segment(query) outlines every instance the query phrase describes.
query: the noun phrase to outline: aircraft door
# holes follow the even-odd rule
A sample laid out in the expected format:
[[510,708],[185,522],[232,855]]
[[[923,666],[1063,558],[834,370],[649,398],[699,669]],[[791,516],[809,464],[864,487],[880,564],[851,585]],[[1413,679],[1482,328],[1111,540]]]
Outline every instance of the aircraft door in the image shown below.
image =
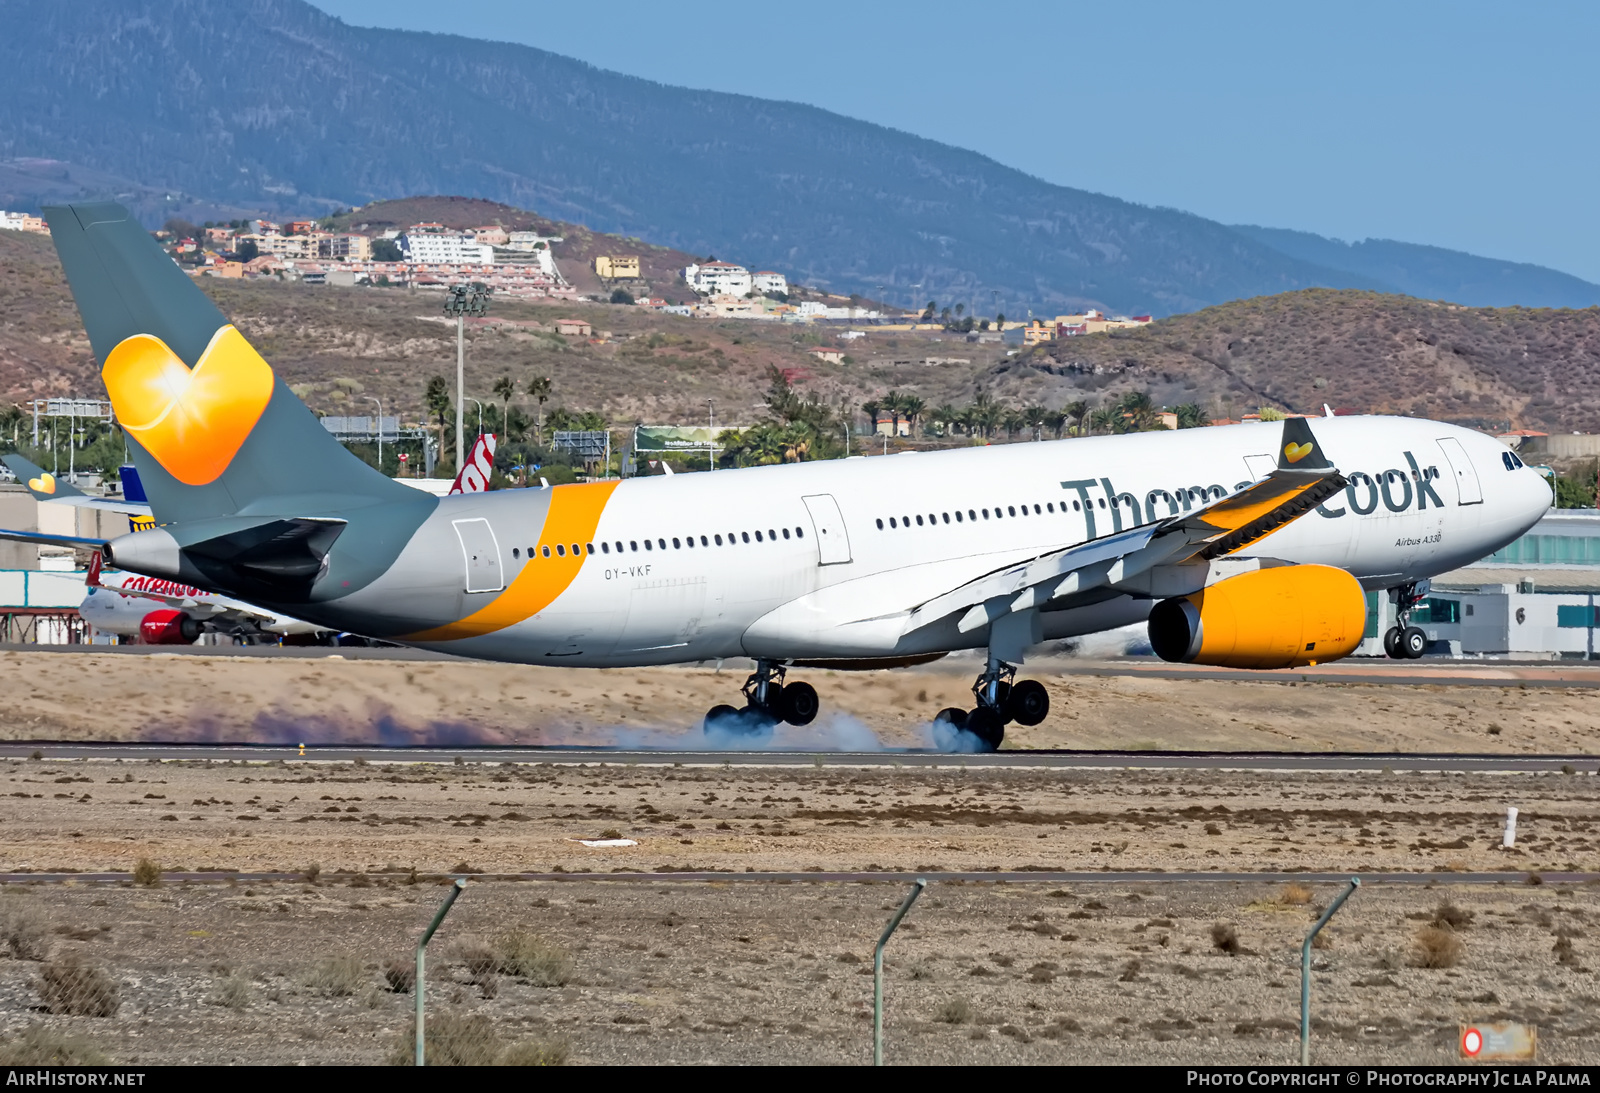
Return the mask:
[[851,563],[852,559],[850,546],[843,518],[835,499],[829,494],[804,496],[802,499],[812,519],[820,566]]
[[504,588],[500,553],[497,541],[488,521],[482,518],[454,520],[453,524],[463,550],[465,569],[464,590],[468,593],[499,592]]
[[1474,467],[1459,440],[1452,438],[1439,438],[1437,442],[1444,454],[1448,464],[1453,470],[1458,492],[1460,505],[1480,504],[1483,500],[1481,486]]

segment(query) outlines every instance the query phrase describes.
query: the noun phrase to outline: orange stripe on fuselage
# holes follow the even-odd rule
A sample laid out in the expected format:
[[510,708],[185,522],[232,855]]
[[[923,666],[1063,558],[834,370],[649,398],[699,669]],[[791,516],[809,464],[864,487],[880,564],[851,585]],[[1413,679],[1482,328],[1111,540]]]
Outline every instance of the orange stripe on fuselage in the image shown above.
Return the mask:
[[[571,585],[587,559],[586,553],[573,553],[592,541],[604,508],[619,481],[552,486],[550,503],[536,552],[508,587],[480,610],[458,621],[406,636],[403,640],[419,642],[451,641],[491,633],[522,622],[548,607]],[[566,549],[565,557],[556,554],[558,543]],[[552,556],[543,557],[546,546]]]

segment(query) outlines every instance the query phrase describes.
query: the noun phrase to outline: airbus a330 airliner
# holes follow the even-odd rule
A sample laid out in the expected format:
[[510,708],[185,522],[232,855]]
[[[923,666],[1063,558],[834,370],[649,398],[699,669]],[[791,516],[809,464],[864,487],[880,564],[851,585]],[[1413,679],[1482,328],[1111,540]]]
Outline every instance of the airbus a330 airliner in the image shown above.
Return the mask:
[[[1047,442],[435,497],[394,482],[343,450],[232,325],[118,204],[47,208],[47,221],[159,527],[92,544],[123,570],[209,589],[332,628],[465,656],[534,664],[629,667],[745,656],[756,660],[740,708],[717,706],[706,721],[752,732],[811,721],[819,710],[815,689],[788,674],[807,667],[877,668],[919,663],[962,648],[987,650],[971,710],[940,710],[934,721],[948,747],[998,748],[1007,723],[1037,724],[1047,716],[1050,696],[1040,682],[1014,678],[1031,645],[1147,620],[1155,653],[1170,661],[1281,669],[1335,660],[1354,651],[1366,628],[1365,589],[1395,590],[1404,620],[1430,576],[1483,557],[1527,531],[1550,506],[1550,486],[1493,438],[1456,426],[1405,418],[1339,417]],[[1385,636],[1391,655],[1421,655],[1424,635],[1405,624]]]

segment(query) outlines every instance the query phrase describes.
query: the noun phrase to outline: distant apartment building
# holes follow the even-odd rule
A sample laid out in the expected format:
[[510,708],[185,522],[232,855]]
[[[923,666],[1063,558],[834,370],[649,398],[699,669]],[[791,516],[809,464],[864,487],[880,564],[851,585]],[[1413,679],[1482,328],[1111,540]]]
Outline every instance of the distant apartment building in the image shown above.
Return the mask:
[[842,349],[824,346],[815,348],[811,352],[814,357],[823,362],[833,364],[843,364],[845,354]]
[[1060,315],[1052,319],[1035,319],[1029,322],[1023,332],[1024,345],[1033,345],[1062,338],[1104,332],[1109,330],[1134,328],[1149,324],[1152,320],[1150,315],[1111,318],[1097,310],[1091,309],[1081,314]]
[[493,246],[479,243],[470,235],[429,233],[402,234],[397,241],[407,261],[420,264],[467,264],[490,265],[495,261]]
[[404,234],[415,235],[431,235],[444,234],[447,229],[441,222],[420,222],[411,226]]
[[586,320],[573,318],[564,318],[555,320],[555,325],[558,335],[587,337],[592,336],[592,327]]
[[49,234],[48,228],[43,218],[20,212],[0,211],[0,230],[10,230]]
[[285,234],[296,235],[308,235],[314,232],[316,228],[316,222],[309,220],[298,220],[290,222],[285,230]]
[[[259,233],[247,233],[236,237],[235,242],[236,249],[247,242],[254,244],[259,254],[269,254],[279,258],[292,259],[313,259],[318,257],[318,241],[315,237]],[[183,249],[180,241],[180,251]]]
[[470,229],[470,233],[478,243],[495,247],[505,247],[509,241],[509,233],[501,226],[484,226]]
[[601,255],[594,258],[594,268],[597,275],[603,280],[641,279],[640,260],[638,256]]
[[753,278],[746,268],[730,263],[713,261],[702,264],[691,264],[683,269],[684,279],[693,290],[700,294],[712,296],[721,295],[748,296],[753,288]]
[[752,278],[754,291],[761,294],[772,294],[787,295],[788,289],[786,277],[782,274],[771,271],[757,271]]
[[367,236],[356,234],[328,235],[318,241],[316,257],[339,261],[366,262],[371,260],[372,242]]

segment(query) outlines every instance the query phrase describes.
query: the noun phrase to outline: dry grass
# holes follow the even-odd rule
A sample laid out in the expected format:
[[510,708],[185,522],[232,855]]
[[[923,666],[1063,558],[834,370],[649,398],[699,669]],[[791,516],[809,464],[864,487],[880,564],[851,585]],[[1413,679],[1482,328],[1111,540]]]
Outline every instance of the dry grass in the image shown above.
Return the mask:
[[494,949],[497,959],[497,970],[506,975],[523,979],[535,986],[552,987],[566,985],[572,974],[572,959],[566,950],[547,941],[533,932],[524,930],[510,930],[494,938]]
[[0,1042],[0,1066],[66,1066],[81,1067],[110,1065],[111,1060],[88,1040],[42,1025],[34,1024],[13,1038]]
[[496,1065],[507,1066],[555,1066],[564,1065],[570,1057],[570,1046],[565,1040],[554,1038],[550,1039],[532,1039],[520,1041],[504,1049],[496,1059]]
[[1448,926],[1429,924],[1418,931],[1413,941],[1412,966],[1431,969],[1449,968],[1458,964],[1464,953],[1464,945],[1457,933]]
[[120,987],[106,972],[84,960],[80,954],[71,953],[62,958],[42,965],[36,986],[46,1010],[50,1013],[75,1016],[114,1017],[120,1006]]
[[[429,1066],[485,1066],[494,1064],[504,1047],[496,1034],[493,1024],[486,1016],[444,1013],[430,1016],[425,1021],[425,1064]],[[416,1025],[413,1019],[398,1039],[390,1060],[397,1065],[414,1065],[414,1050]]]
[[132,873],[132,878],[135,885],[143,887],[155,887],[160,885],[163,871],[159,865],[147,857],[142,857],[137,862]]
[[1279,894],[1279,903],[1285,906],[1305,906],[1310,904],[1313,897],[1313,891],[1307,886],[1297,882],[1291,882],[1284,885]]
[[329,997],[346,997],[354,995],[368,981],[368,974],[360,959],[350,955],[345,955],[328,958],[305,972],[301,979],[306,987],[319,994]]
[[53,947],[53,942],[46,917],[33,907],[11,906],[0,912],[0,936],[7,950],[15,959],[41,961],[48,959]]
[[216,993],[213,998],[213,1003],[232,1010],[241,1011],[249,1007],[256,993],[249,977],[239,971],[225,976],[218,980]]
[[1213,925],[1210,932],[1212,943],[1216,949],[1229,955],[1238,955],[1242,950],[1242,946],[1235,929],[1230,923],[1218,922]]
[[964,998],[955,998],[943,1003],[935,1013],[934,1020],[938,1022],[954,1025],[966,1024],[974,1018],[974,1010],[970,1002]]
[[1432,921],[1434,925],[1448,928],[1452,930],[1460,930],[1469,926],[1475,915],[1458,907],[1447,900],[1440,903],[1434,912]]
[[415,965],[413,957],[387,959],[382,966],[382,971],[388,990],[394,993],[410,993],[414,987],[415,977]]

